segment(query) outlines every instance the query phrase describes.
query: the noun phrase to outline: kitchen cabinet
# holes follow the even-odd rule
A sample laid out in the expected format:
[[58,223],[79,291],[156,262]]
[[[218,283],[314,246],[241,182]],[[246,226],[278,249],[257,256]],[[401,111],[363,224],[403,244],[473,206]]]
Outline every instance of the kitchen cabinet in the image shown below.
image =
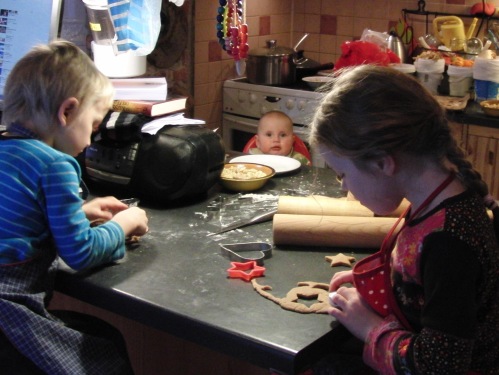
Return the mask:
[[499,128],[470,124],[465,124],[451,121],[450,125],[453,135],[458,143],[465,151],[467,158],[473,165],[476,170],[481,174],[483,179],[489,187],[490,193],[497,199],[499,199]]
[[467,125],[462,124],[457,122],[449,121],[449,125],[451,129],[452,134],[460,147],[465,148],[465,142],[467,130]]
[[499,196],[499,161],[498,157],[499,137],[499,129],[474,125],[467,125],[467,132],[465,145],[465,149],[467,154],[467,158],[480,173],[484,181],[488,184],[490,193],[497,199]]

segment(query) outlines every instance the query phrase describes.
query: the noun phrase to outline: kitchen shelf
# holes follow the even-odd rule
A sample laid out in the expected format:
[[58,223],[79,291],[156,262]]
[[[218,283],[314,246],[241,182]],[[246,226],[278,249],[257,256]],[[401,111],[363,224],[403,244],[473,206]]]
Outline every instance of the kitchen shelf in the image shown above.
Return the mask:
[[485,20],[487,23],[491,20],[499,20],[499,17],[495,16],[480,15],[462,14],[457,14],[445,12],[429,11],[425,10],[426,5],[426,1],[418,1],[418,9],[401,9],[404,16],[404,21],[407,14],[410,14],[424,16],[426,17],[426,33],[428,33],[429,16],[435,17],[440,16],[447,16],[452,15],[457,16],[463,18],[476,18],[480,19],[480,23],[477,29],[477,34],[481,29]]

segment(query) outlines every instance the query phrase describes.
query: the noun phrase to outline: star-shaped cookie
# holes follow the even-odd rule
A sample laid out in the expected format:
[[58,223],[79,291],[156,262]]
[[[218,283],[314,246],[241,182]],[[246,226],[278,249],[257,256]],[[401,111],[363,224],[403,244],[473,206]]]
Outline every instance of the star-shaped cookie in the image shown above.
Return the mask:
[[343,266],[352,267],[352,263],[356,261],[355,257],[351,256],[344,255],[343,253],[338,253],[337,255],[329,256],[325,256],[325,260],[329,262],[330,262],[331,267],[338,266]]

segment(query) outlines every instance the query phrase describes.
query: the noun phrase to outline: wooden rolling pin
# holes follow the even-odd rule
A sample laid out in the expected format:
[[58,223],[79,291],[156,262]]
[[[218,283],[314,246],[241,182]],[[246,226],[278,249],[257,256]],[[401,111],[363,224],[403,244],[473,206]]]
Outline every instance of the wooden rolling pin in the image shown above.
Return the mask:
[[[375,217],[373,212],[356,200],[350,200],[343,198],[333,198],[324,196],[314,195],[313,196],[303,197],[283,196],[279,197],[277,214],[284,214],[311,215],[341,216],[370,217]],[[407,208],[409,202],[405,199],[397,210],[386,216],[389,217],[399,217],[402,212]]]
[[379,248],[384,238],[396,221],[396,218],[380,217],[327,216],[315,215],[304,215],[282,214],[274,214],[273,223],[273,244],[280,245],[319,246],[346,247],[359,248]]

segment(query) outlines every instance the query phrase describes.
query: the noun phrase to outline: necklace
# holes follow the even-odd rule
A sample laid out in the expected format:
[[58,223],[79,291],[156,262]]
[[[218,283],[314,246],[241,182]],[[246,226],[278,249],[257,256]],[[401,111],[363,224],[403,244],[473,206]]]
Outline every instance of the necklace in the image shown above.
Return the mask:
[[7,131],[10,133],[15,133],[20,135],[24,137],[25,138],[36,139],[40,140],[40,138],[37,134],[32,131],[27,129],[20,124],[16,122],[7,126]]

